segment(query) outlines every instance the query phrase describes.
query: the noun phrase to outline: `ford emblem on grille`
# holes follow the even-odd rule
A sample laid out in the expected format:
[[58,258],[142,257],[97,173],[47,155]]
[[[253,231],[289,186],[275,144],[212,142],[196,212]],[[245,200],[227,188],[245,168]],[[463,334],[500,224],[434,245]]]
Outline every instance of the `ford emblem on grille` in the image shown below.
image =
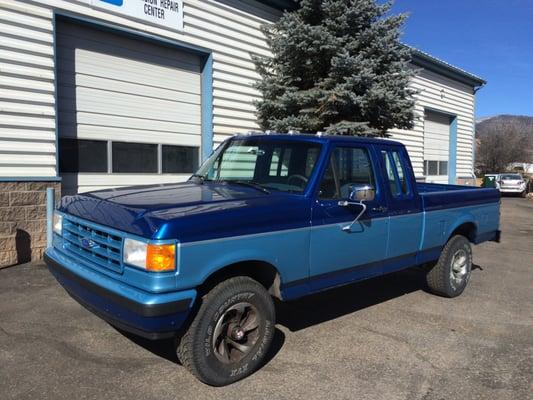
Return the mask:
[[80,243],[83,248],[90,249],[97,247],[97,243],[91,239],[89,238],[87,238],[83,237],[85,238],[80,238]]

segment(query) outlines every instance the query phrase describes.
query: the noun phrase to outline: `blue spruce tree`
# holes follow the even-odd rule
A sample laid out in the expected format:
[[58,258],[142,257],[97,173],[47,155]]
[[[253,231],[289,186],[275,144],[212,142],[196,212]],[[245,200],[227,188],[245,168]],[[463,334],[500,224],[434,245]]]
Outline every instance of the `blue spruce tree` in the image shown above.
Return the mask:
[[392,128],[411,129],[413,122],[414,92],[408,85],[414,72],[409,68],[410,50],[398,41],[406,15],[388,15],[393,3],[379,4],[374,0],[300,0],[297,11],[285,12],[278,22],[262,27],[273,57],[254,57],[256,68],[262,79],[255,85],[263,96],[256,104],[259,124],[263,129],[284,132],[292,129],[312,133],[319,131],[347,135],[386,136],[386,131]]

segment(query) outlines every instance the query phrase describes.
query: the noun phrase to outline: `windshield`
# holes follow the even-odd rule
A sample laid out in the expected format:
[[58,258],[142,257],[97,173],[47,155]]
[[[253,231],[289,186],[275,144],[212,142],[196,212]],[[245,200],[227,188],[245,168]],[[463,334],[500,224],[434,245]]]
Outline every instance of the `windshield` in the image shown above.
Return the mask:
[[518,174],[504,174],[506,175],[501,175],[501,180],[520,180],[523,178]]
[[215,152],[202,166],[195,175],[205,181],[218,181],[254,185],[261,188],[290,192],[302,193],[305,189],[316,164],[320,151],[321,145],[317,143],[298,141],[273,140],[253,138],[238,138],[229,141],[218,148]]

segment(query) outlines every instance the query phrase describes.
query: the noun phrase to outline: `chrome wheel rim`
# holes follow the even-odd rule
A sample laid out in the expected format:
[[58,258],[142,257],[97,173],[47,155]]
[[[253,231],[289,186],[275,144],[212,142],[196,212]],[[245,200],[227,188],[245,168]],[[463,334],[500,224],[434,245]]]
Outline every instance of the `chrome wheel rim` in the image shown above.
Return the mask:
[[464,280],[468,273],[468,254],[464,249],[460,249],[454,253],[451,264],[450,275],[453,281],[460,284]]
[[215,326],[212,343],[213,351],[218,360],[224,363],[234,363],[239,361],[249,353],[257,342],[259,335],[259,314],[255,306],[247,302],[242,302],[229,307],[219,318]]

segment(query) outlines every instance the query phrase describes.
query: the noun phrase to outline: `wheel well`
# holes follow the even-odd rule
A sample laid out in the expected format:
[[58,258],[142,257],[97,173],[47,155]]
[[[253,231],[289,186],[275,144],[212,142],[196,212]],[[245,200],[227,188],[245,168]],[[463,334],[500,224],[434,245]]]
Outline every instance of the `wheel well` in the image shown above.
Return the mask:
[[464,223],[460,225],[456,228],[455,229],[450,236],[450,238],[454,236],[455,235],[461,235],[467,238],[470,242],[474,243],[476,235],[477,229],[476,225],[471,222],[467,222],[469,223]]
[[227,279],[237,276],[247,276],[257,281],[266,288],[271,295],[281,300],[280,281],[280,276],[276,268],[269,263],[262,261],[252,260],[250,261],[244,261],[228,265],[216,271],[207,278],[199,288],[199,293],[201,297],[219,283]]

